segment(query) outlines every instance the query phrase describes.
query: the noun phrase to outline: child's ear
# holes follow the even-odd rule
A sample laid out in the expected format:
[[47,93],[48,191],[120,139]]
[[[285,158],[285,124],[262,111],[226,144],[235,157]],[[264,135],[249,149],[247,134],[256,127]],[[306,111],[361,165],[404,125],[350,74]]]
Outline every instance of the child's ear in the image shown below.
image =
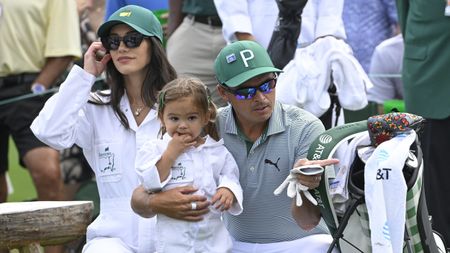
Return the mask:
[[208,111],[205,115],[204,121],[204,125],[206,126],[210,120],[211,116],[211,113]]

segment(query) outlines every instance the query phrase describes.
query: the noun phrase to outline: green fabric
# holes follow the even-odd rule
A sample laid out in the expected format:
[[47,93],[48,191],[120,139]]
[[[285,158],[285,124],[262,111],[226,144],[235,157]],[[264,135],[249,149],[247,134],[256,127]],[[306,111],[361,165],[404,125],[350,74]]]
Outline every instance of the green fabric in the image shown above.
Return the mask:
[[[250,151],[253,146],[254,142],[249,139],[241,130],[237,125],[237,132],[238,136],[244,140],[246,144],[247,152],[247,153],[250,152]],[[268,128],[266,127],[263,132],[261,138],[260,136],[261,142],[264,142],[266,140]]]
[[84,200],[88,200],[93,201],[94,205],[93,214],[93,219],[95,219],[98,215],[100,211],[100,199],[98,191],[96,182],[92,180],[90,180],[81,184],[80,187],[75,196],[74,199],[79,201]]
[[215,61],[214,66],[215,73],[219,83],[224,84],[229,87],[236,87],[252,78],[265,73],[276,72],[282,72],[282,70],[275,68],[265,48],[253,41],[237,41],[228,45],[221,50]]
[[446,4],[446,0],[397,0],[399,19],[404,40],[405,46],[402,78],[404,85],[404,96],[406,111],[412,113],[428,118],[435,119],[440,119],[447,118],[450,114],[450,77],[449,73],[450,59],[450,49],[449,45],[450,37],[450,17],[444,15]]
[[183,3],[182,12],[188,14],[204,16],[218,16],[218,14],[213,0],[185,0]]
[[[332,154],[333,148],[346,140],[350,139],[355,134],[367,130],[367,120],[356,122],[338,126],[330,129],[318,136],[311,144],[308,151],[307,158],[310,160],[319,160],[332,158]],[[327,180],[321,180],[319,187],[313,190],[310,190],[312,195],[317,199],[324,219],[332,235],[336,232],[339,223],[336,216],[329,192],[329,186]],[[328,170],[326,168],[324,178],[329,179]]]
[[418,173],[418,177],[415,182],[411,189],[407,191],[407,195],[406,208],[407,212],[406,221],[406,228],[410,236],[413,247],[414,253],[420,253],[424,252],[422,245],[417,223],[417,212],[421,195],[422,187],[422,182],[423,166],[421,166]]
[[135,30],[140,33],[147,36],[153,36],[158,38],[162,43],[163,39],[163,33],[161,25],[156,16],[149,10],[145,8],[139,6],[133,5],[128,5],[121,8],[115,12],[109,17],[107,21],[100,26],[97,33],[99,37],[104,37],[108,35],[112,27],[118,24],[124,24],[128,25]]
[[393,99],[391,100],[387,100],[383,103],[384,113],[388,113],[392,112],[393,109],[397,109],[400,112],[405,112],[405,107],[404,102],[403,100]]
[[[307,158],[311,160],[317,160],[331,158],[334,147],[338,146],[343,142],[351,139],[353,135],[366,130],[367,121],[363,120],[358,122],[350,123],[333,128],[326,131],[318,137],[310,146]],[[418,176],[412,188],[407,191],[406,206],[406,228],[411,239],[411,244],[413,249],[413,253],[420,253],[424,252],[417,224],[418,217],[417,212],[421,195],[423,165],[418,172]],[[329,188],[327,180],[322,180],[318,188],[310,190],[313,195],[318,201],[322,216],[332,234],[335,234],[341,222],[337,218],[335,211],[329,192]],[[366,204],[360,204],[352,215],[358,215],[362,231],[362,236],[356,239],[365,244],[369,248],[371,248],[370,235],[369,218]],[[323,178],[329,178],[328,170],[326,169]],[[345,235],[343,237],[350,241],[357,238],[346,238]]]

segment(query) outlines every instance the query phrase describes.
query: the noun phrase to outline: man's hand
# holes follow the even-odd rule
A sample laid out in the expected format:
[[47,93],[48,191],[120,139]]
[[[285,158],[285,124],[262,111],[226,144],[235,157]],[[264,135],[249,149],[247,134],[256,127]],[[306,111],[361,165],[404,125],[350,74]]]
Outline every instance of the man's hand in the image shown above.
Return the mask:
[[[301,174],[297,174],[297,176],[296,177],[299,183],[311,189],[317,188],[319,186],[321,179],[321,175],[309,175],[311,176]],[[324,167],[330,165],[336,164],[340,161],[337,159],[332,159],[316,160],[300,159],[294,164],[294,168],[306,165],[318,165]]]
[[235,32],[235,36],[237,40],[241,41],[242,40],[247,40],[256,41],[255,37],[252,34],[248,33]]
[[[138,214],[144,217],[150,217],[156,214],[163,214],[171,218],[189,221],[199,221],[203,219],[203,215],[209,212],[208,206],[210,205],[205,196],[197,195],[192,195],[198,190],[191,186],[178,187],[167,191],[150,194],[141,186],[134,190],[131,202],[133,210]],[[195,211],[191,208],[195,206]],[[195,205],[191,204],[195,202]]]

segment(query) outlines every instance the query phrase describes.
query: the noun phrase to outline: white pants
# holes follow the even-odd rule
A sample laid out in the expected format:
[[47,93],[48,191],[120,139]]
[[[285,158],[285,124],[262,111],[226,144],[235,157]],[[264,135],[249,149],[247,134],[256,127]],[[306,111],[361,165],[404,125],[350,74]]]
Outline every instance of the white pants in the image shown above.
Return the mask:
[[[327,252],[328,249],[332,241],[332,237],[327,234],[318,234],[309,236],[296,240],[283,242],[262,244],[254,243],[249,243],[233,240],[233,248],[232,252],[235,253],[296,253],[302,252],[307,253],[318,253]],[[337,249],[333,249],[332,253],[338,253]]]
[[98,253],[102,252],[115,253],[134,253],[134,251],[125,244],[121,239],[117,238],[108,238],[104,237],[106,238],[96,238],[91,240],[85,244],[83,248],[82,253]]

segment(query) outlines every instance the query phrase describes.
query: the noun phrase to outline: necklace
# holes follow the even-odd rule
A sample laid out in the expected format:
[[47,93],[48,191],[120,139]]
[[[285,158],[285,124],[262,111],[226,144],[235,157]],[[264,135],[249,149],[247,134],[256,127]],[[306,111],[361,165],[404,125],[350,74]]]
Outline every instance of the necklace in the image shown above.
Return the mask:
[[135,117],[136,116],[139,116],[141,112],[144,108],[144,106],[140,106],[142,107],[137,107],[134,112]]

